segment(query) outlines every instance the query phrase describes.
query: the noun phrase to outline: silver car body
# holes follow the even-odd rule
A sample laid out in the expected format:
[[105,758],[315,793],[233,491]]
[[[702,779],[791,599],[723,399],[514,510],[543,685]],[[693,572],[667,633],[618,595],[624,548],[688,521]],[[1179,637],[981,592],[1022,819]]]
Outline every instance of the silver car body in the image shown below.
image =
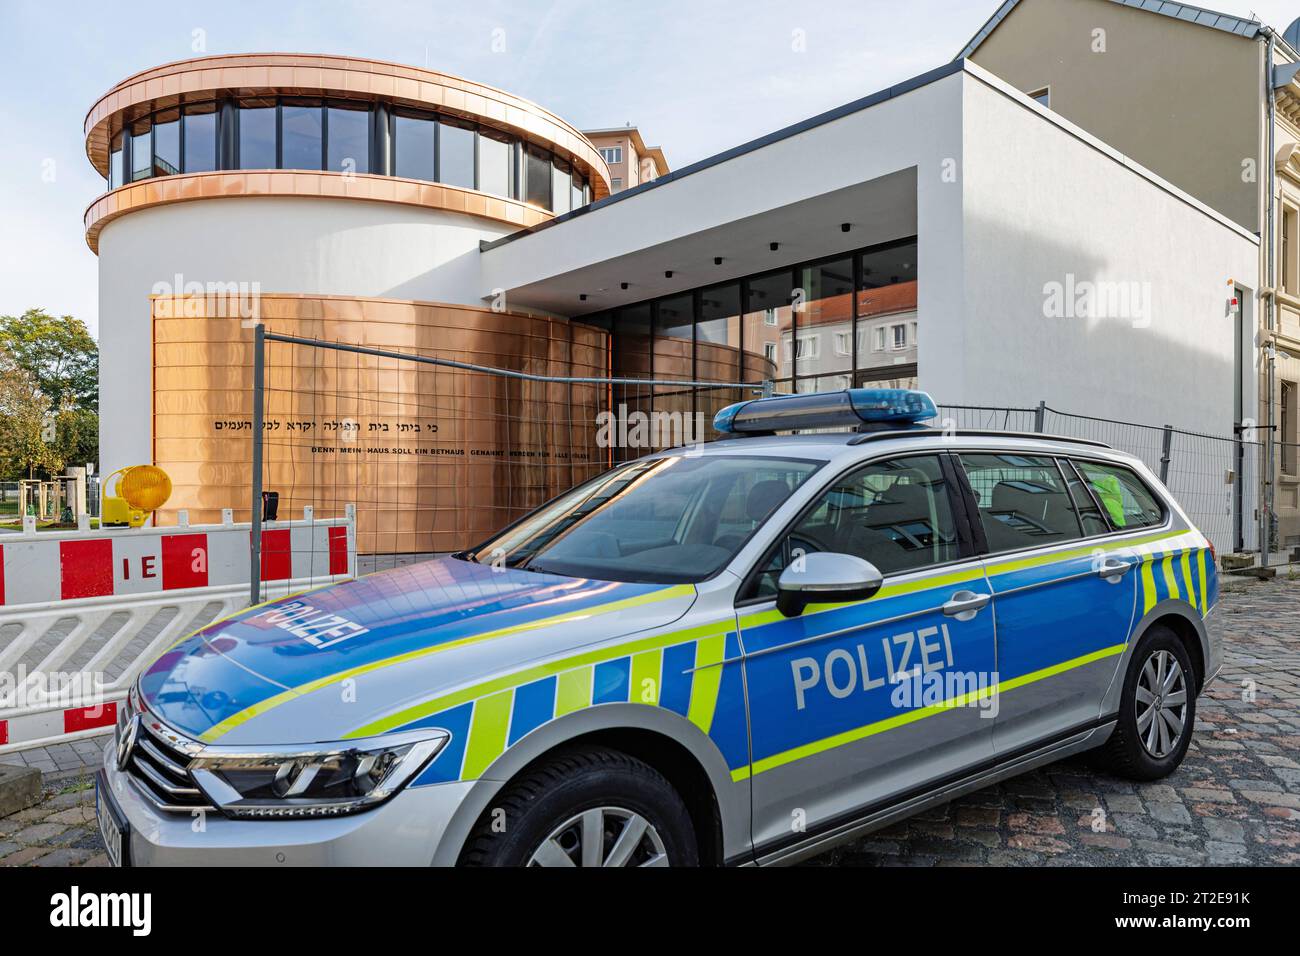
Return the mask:
[[[232,819],[210,808],[205,794],[172,802],[115,744],[106,748],[102,781],[129,824],[129,854],[133,864],[272,865],[454,864],[472,828],[511,778],[547,752],[593,733],[656,741],[689,759],[714,801],[721,861],[736,864],[791,862],[965,792],[1102,743],[1113,730],[1123,678],[1136,640],[1155,621],[1171,622],[1193,645],[1204,685],[1221,665],[1221,647],[1204,624],[1218,594],[1208,541],[1140,461],[1102,446],[1047,438],[926,432],[913,435],[822,434],[728,440],[660,456],[759,455],[826,462],[773,511],[721,572],[698,584],[647,588],[490,569],[451,558],[381,573],[244,612],[194,634],[147,672],[135,697],[140,738],[159,745],[184,770],[187,758],[215,749],[265,751],[320,742],[366,739],[421,727],[446,729],[450,741],[410,783],[376,808],[328,819]],[[886,576],[880,594],[853,606],[817,607],[787,620],[769,599],[737,606],[737,590],[778,539],[838,478],[866,463],[910,455],[966,452],[1072,457],[1120,464],[1138,473],[1168,509],[1165,524],[1005,554],[971,556],[922,570]],[[334,612],[362,637],[322,648],[285,629],[296,605]],[[913,661],[957,683],[960,700],[898,702],[905,646]],[[989,596],[988,607],[954,615],[943,608],[963,591]],[[1128,563],[1122,574],[1105,576],[1105,561]],[[162,774],[173,787],[195,791],[189,780]],[[892,679],[880,677],[882,648]]]

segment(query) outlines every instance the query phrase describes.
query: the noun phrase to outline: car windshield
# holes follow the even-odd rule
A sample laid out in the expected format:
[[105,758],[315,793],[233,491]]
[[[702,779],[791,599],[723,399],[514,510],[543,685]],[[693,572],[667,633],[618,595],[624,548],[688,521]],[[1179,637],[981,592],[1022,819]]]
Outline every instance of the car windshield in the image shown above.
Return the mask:
[[705,580],[723,568],[768,516],[824,463],[818,461],[741,455],[685,455],[638,460],[614,469],[552,501],[477,549],[460,554],[463,560],[599,580],[652,583],[692,583]]

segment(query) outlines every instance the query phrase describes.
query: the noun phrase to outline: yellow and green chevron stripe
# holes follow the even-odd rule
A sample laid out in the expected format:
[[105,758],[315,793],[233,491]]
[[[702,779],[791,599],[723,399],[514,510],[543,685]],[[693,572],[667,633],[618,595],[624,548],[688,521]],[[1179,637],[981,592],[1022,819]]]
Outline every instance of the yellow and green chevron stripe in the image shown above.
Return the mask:
[[629,703],[667,709],[680,715],[711,736],[729,762],[747,760],[747,741],[734,619],[729,617],[720,622],[662,634],[537,665],[444,694],[366,724],[347,734],[349,738],[365,737],[400,729],[435,725],[450,730],[454,739],[420,779],[422,784],[479,778],[508,747],[547,722],[592,706]]

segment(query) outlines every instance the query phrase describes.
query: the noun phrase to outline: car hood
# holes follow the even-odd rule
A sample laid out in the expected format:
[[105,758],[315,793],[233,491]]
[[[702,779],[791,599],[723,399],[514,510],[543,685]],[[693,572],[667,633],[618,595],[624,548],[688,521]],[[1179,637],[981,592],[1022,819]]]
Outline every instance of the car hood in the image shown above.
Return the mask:
[[163,654],[141,675],[140,692],[147,709],[173,728],[207,743],[298,743],[337,740],[371,720],[439,692],[582,646],[669,624],[686,612],[696,596],[693,586],[606,582],[488,566],[446,557],[305,592],[247,610],[199,630]]

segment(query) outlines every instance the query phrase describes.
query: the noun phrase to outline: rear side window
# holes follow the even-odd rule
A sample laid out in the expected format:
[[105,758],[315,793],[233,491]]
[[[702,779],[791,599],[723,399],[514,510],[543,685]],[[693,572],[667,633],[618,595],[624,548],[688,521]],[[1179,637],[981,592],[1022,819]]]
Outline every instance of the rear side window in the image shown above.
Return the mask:
[[1084,535],[1078,509],[1054,458],[1009,453],[960,455],[960,460],[976,497],[980,517],[990,551],[994,553],[1050,545],[1080,538]]
[[1074,463],[1087,482],[1116,531],[1160,525],[1164,520],[1164,509],[1142,481],[1132,470],[1121,466],[1080,460]]

